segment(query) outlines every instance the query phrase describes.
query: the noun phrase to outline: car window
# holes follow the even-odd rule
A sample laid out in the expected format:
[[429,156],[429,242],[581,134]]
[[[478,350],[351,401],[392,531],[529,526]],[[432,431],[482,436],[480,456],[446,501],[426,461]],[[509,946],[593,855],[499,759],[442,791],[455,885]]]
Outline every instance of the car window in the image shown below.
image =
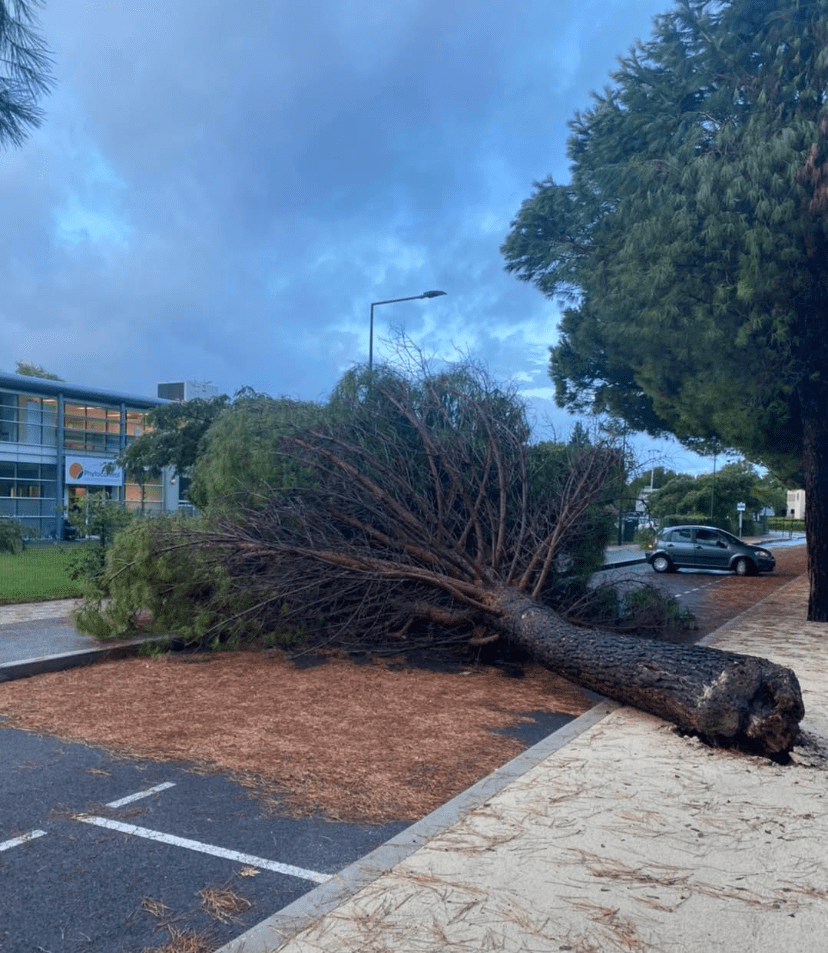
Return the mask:
[[690,542],[692,539],[692,531],[689,529],[681,529],[673,531],[672,540],[674,542]]
[[696,532],[696,537],[698,542],[714,543],[721,539],[721,535],[714,531],[706,529],[698,529]]

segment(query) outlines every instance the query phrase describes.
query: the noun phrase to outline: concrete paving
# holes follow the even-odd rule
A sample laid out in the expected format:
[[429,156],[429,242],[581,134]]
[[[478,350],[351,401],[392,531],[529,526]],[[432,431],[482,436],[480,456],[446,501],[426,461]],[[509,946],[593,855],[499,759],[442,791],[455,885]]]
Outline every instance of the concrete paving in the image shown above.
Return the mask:
[[768,657],[797,671],[806,705],[802,742],[786,766],[748,755],[705,747],[696,739],[680,737],[669,723],[606,701],[353,866],[221,949],[220,953],[429,953],[482,950],[593,953],[684,953],[776,950],[821,953],[828,948],[828,642],[825,625],[805,623],[808,580],[801,576],[703,641],[716,647]]
[[78,632],[71,619],[71,613],[80,600],[69,599],[37,603],[4,605],[0,607],[0,682],[50,671],[56,671],[134,652],[146,638],[101,642],[91,636]]

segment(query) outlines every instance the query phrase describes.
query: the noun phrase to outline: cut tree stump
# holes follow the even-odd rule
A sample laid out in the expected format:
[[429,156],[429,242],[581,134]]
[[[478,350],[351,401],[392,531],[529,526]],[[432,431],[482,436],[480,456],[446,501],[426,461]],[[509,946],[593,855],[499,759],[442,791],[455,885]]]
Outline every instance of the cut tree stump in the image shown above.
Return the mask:
[[578,627],[564,621],[554,610],[536,603],[519,591],[506,587],[497,594],[500,614],[495,626],[506,636],[529,652],[537,661],[576,684],[665,719],[716,744],[731,744],[770,756],[784,755],[795,745],[804,709],[798,678],[792,670],[765,659],[697,645],[678,645]]

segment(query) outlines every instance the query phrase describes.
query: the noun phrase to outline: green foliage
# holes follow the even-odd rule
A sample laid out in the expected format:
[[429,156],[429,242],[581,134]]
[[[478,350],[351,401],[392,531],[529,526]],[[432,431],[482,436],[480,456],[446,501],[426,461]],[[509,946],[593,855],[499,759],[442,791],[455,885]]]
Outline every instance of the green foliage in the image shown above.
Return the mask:
[[150,613],[154,631],[209,648],[238,648],[244,645],[288,646],[302,644],[303,632],[276,626],[264,629],[256,619],[256,610],[271,603],[277,603],[275,615],[278,619],[279,595],[253,577],[237,586],[221,563],[221,551],[200,544],[200,535],[210,527],[205,519],[176,514],[136,520],[118,535],[106,555],[105,568],[97,591],[88,591],[83,603],[73,615],[79,629],[100,638],[118,637],[136,630],[138,617]]
[[407,647],[442,626],[443,637],[462,644],[476,627],[477,597],[457,596],[485,586],[480,579],[509,580],[553,605],[563,605],[572,593],[583,594],[590,574],[600,565],[614,515],[605,505],[623,474],[618,453],[605,446],[546,444],[530,447],[524,404],[511,391],[492,384],[480,370],[463,364],[433,375],[410,376],[389,367],[349,371],[325,406],[244,393],[218,415],[200,445],[192,482],[208,505],[199,519],[163,517],[136,522],[118,536],[108,555],[99,593],[86,600],[76,617],[81,628],[106,637],[133,630],[139,613],[151,612],[155,629],[210,648],[264,645],[375,644],[403,632]]
[[116,462],[124,468],[128,476],[140,483],[144,481],[146,474],[160,471],[164,467],[172,466],[179,476],[188,476],[202,449],[202,443],[209,428],[229,403],[229,399],[225,394],[205,399],[195,399],[183,402],[177,402],[155,408],[148,414],[147,421],[148,429],[129,445]]
[[21,553],[26,547],[26,543],[28,536],[27,528],[21,523],[15,520],[2,518],[0,521],[0,553],[8,553],[13,555]]
[[41,124],[43,113],[37,105],[37,95],[47,93],[54,85],[50,75],[51,59],[44,42],[36,30],[38,23],[33,7],[41,5],[41,0],[0,0],[0,69],[4,71],[0,75],[0,147],[8,143],[19,147],[25,141],[27,128],[36,128]]
[[652,549],[659,531],[652,527],[642,528],[640,527],[635,530],[634,541],[642,550]]
[[739,449],[786,479],[800,470],[805,429],[828,396],[828,338],[823,331],[828,295],[824,277],[828,261],[828,209],[824,92],[828,83],[828,58],[823,54],[828,1],[678,0],[672,11],[655,19],[654,36],[623,57],[609,87],[570,123],[571,184],[543,180],[522,207],[502,248],[508,270],[566,304],[550,366],[559,404],[572,409],[611,413],[652,434],[672,433],[685,442],[713,439]]
[[664,525],[678,525],[664,520],[677,518],[682,522],[718,526],[734,532],[738,527],[737,503],[745,503],[745,519],[751,518],[765,507],[770,499],[776,499],[779,490],[772,479],[762,478],[750,464],[740,462],[728,464],[714,475],[710,473],[698,475],[678,474],[649,496],[648,501],[651,513]]
[[114,541],[117,534],[131,523],[136,516],[120,502],[107,498],[103,492],[86,494],[80,505],[70,510],[66,519],[76,530],[79,538],[88,540],[86,545],[73,549],[69,561],[69,577],[80,582],[94,592],[104,585],[104,570],[107,551]]
[[45,370],[41,365],[25,362],[18,360],[16,363],[15,373],[23,376],[27,376],[55,381],[63,381],[64,379],[56,375]]
[[768,528],[775,531],[794,532],[805,532],[805,520],[780,517],[770,517],[768,520]]
[[663,516],[659,519],[659,525],[662,529],[674,526],[691,525],[715,526],[719,528],[731,531],[730,519],[718,520],[714,517],[712,521],[710,517],[711,516],[696,512],[688,511],[689,512],[678,514],[669,513]]
[[237,394],[232,404],[224,408],[209,427],[200,443],[192,472],[190,499],[196,506],[218,508],[224,511],[244,505],[263,505],[273,492],[283,492],[299,484],[305,477],[278,455],[276,449],[279,434],[297,426],[312,425],[322,419],[326,410],[319,404],[272,397],[246,389]]
[[695,621],[692,613],[680,604],[675,597],[655,587],[648,585],[632,589],[623,595],[622,623],[638,634],[662,639],[680,635],[693,627]]

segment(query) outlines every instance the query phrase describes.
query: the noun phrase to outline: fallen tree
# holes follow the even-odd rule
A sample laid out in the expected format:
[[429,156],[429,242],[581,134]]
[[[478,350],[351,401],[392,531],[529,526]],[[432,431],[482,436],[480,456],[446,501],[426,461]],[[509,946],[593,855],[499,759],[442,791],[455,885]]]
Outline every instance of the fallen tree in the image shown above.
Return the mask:
[[333,397],[323,425],[287,428],[273,438],[286,479],[283,487],[274,487],[267,505],[244,510],[233,519],[170,545],[200,546],[215,554],[234,586],[261,594],[244,608],[245,619],[260,629],[312,627],[315,645],[351,640],[406,648],[426,626],[477,646],[503,637],[519,645],[541,663],[577,683],[664,718],[719,743],[736,743],[773,756],[792,748],[804,710],[795,673],[766,660],[697,646],[678,646],[575,625],[563,616],[572,579],[595,568],[578,564],[584,540],[593,537],[617,491],[622,462],[618,450],[609,445],[556,446],[543,452],[529,446],[523,405],[476,370],[465,366],[441,375],[404,376],[385,368],[351,374]]

